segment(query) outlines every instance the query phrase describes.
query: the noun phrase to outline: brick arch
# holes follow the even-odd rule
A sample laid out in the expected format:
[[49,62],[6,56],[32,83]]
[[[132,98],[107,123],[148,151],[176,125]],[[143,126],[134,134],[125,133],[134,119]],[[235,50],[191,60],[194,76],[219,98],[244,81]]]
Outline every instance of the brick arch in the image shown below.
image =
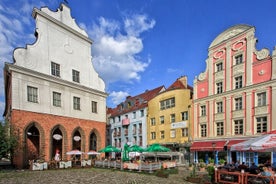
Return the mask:
[[[94,128],[90,131],[89,136],[89,140],[88,138],[90,144],[90,137],[93,132],[96,136],[97,138],[97,150],[101,149],[100,144],[101,146],[101,141],[102,141],[99,131],[95,128]],[[90,148],[90,145],[89,146]]]
[[33,122],[28,123],[23,129],[24,134],[23,135],[24,144],[23,151],[24,156],[23,154],[24,161],[23,159],[24,167],[26,167],[29,163],[27,156],[27,132],[33,125],[39,132],[39,158],[41,159],[45,159],[45,132],[42,126],[37,122],[31,121]]
[[62,142],[62,148],[63,152],[62,153],[61,158],[66,158],[66,153],[68,150],[67,151],[68,145],[68,137],[67,132],[64,126],[60,124],[55,125],[52,129],[51,129],[49,137],[50,137],[49,154],[49,160],[53,159],[52,158],[51,154],[53,150],[53,137],[52,137],[55,130],[58,129],[62,132],[62,137],[63,135]]
[[71,143],[73,148],[73,141],[72,140],[74,135],[76,131],[80,131],[79,132],[81,136],[81,150],[79,150],[85,152],[85,140],[86,136],[85,138],[85,133],[83,129],[82,128],[78,126],[79,127],[74,128],[71,135]]

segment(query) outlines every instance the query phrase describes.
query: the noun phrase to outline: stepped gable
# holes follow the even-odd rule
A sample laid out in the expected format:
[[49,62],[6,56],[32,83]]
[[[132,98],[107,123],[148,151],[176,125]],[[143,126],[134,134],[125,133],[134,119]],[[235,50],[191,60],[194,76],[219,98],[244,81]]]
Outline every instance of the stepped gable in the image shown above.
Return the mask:
[[129,96],[127,97],[125,101],[121,103],[115,108],[111,110],[110,109],[111,115],[111,116],[115,116],[133,111],[147,107],[148,103],[149,99],[150,100],[163,91],[164,87],[165,86],[160,86],[151,90],[146,90],[145,92],[133,97]]

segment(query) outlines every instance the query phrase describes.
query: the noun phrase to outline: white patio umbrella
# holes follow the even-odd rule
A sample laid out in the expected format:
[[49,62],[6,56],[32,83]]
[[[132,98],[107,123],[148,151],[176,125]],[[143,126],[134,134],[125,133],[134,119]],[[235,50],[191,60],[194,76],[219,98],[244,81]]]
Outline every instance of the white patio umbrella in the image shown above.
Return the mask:
[[102,154],[93,150],[91,150],[85,154],[90,155],[99,155]]
[[77,150],[72,150],[65,153],[68,155],[82,155],[84,152]]
[[276,151],[276,134],[267,134],[254,138],[248,140],[237,144],[232,145],[230,149],[232,151],[246,151],[265,152],[272,152]]

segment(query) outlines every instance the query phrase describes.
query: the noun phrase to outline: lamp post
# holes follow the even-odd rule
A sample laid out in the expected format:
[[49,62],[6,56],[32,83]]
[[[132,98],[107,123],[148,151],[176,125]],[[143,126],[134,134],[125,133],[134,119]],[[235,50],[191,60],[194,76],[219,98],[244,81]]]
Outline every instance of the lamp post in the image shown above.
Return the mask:
[[214,158],[214,165],[218,164],[216,162],[216,156],[215,151],[216,143],[214,141],[212,144]]

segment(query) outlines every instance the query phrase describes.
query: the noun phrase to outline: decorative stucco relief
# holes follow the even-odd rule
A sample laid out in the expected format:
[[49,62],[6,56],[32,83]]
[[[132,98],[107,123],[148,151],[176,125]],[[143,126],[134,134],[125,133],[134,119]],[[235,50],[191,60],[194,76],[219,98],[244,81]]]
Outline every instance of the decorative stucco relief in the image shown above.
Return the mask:
[[232,49],[233,51],[237,51],[241,49],[245,46],[245,40],[241,40],[233,44]]
[[267,58],[269,54],[269,50],[267,49],[263,49],[259,51],[256,50],[255,53],[257,57],[258,60],[261,60]]
[[71,39],[67,37],[64,45],[64,49],[66,53],[71,54],[73,53],[73,50],[71,46]]
[[259,71],[258,74],[259,75],[261,76],[265,74],[266,73],[265,70],[263,70],[263,69]]
[[222,113],[218,113],[216,114],[215,115],[215,120],[223,120],[224,118],[224,114]]
[[215,73],[215,81],[220,80],[222,80],[224,77],[224,72],[222,71]]
[[244,73],[244,64],[245,63],[233,66],[233,75],[235,75],[239,74]]
[[223,49],[219,50],[218,51],[214,53],[213,57],[216,59],[222,58],[225,54],[225,50]]
[[235,110],[234,112],[233,110],[232,116],[233,114],[233,118],[237,118],[242,117],[245,115],[243,113],[245,112],[242,110]]
[[206,116],[202,116],[199,118],[199,122],[202,123],[206,122],[207,118]]
[[260,115],[267,114],[268,113],[268,109],[267,111],[268,107],[266,106],[263,106],[259,107],[255,107],[255,115]]
[[198,78],[200,81],[204,80],[206,77],[206,72],[203,72],[202,74],[201,72]]

